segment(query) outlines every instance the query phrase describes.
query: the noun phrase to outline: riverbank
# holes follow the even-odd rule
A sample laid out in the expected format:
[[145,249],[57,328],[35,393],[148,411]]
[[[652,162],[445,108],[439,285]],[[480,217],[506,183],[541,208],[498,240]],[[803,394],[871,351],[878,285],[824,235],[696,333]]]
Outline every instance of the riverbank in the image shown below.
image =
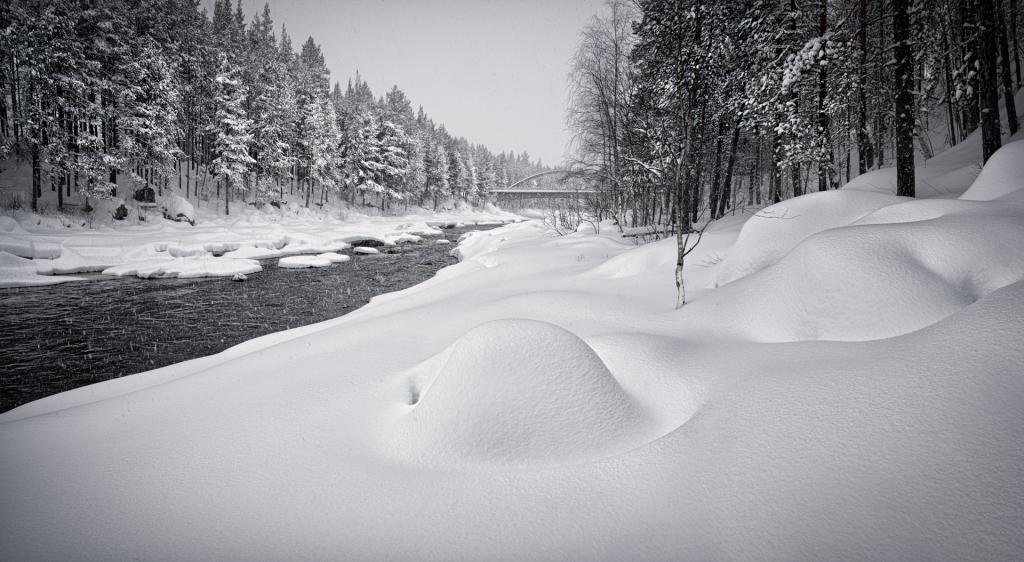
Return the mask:
[[490,206],[478,210],[467,207],[438,213],[422,211],[399,216],[364,215],[350,209],[311,210],[296,206],[280,209],[268,206],[260,210],[249,208],[227,217],[198,209],[194,225],[151,215],[147,220],[115,221],[107,217],[97,223],[72,215],[40,215],[24,211],[8,211],[0,216],[0,288],[57,284],[77,280],[76,273],[99,272],[121,276],[190,278],[216,276],[231,277],[237,273],[249,274],[259,270],[257,260],[340,251],[363,242],[388,246],[440,235],[443,227],[483,224],[499,224],[522,219]]
[[0,412],[60,392],[217,353],[250,339],[342,316],[366,304],[375,296],[407,288],[432,277],[439,269],[458,261],[448,254],[461,235],[472,230],[488,230],[495,225],[443,228],[441,234],[418,241],[405,241],[392,246],[380,246],[378,254],[364,255],[342,250],[351,260],[326,267],[291,269],[279,267],[277,258],[258,260],[263,271],[249,276],[245,282],[234,282],[227,278],[183,279],[146,279],[88,274],[88,281],[66,284],[55,290],[51,287],[0,289],[0,307],[3,311],[4,330],[0,334]]

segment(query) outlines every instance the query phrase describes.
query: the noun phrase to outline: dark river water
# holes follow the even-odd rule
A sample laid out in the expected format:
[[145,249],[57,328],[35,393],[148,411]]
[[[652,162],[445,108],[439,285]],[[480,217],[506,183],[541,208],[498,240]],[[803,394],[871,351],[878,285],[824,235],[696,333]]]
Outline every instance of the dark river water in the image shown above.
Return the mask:
[[437,270],[458,261],[447,254],[463,232],[493,228],[488,225],[444,230],[444,236],[453,244],[436,244],[436,238],[382,249],[381,255],[354,255],[351,261],[324,268],[278,269],[276,259],[260,261],[264,271],[250,275],[243,283],[224,278],[150,280],[106,277],[42,288],[0,289],[0,412],[43,397],[85,385],[145,371],[218,352],[252,338],[341,316],[366,304],[374,296],[406,288],[432,277]]

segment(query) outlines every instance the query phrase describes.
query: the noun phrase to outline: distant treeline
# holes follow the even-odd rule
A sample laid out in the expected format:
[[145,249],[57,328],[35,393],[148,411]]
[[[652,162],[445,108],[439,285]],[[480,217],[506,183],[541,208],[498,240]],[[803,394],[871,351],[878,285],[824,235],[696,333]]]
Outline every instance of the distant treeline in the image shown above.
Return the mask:
[[358,75],[344,88],[332,81],[320,48],[310,36],[296,53],[285,29],[276,35],[268,6],[247,25],[240,4],[217,0],[211,19],[196,0],[16,0],[0,7],[0,155],[31,162],[33,209],[46,183],[58,193],[59,206],[71,193],[94,198],[115,197],[119,175],[127,175],[133,185],[161,190],[178,189],[187,197],[221,197],[227,213],[234,198],[260,203],[283,198],[285,192],[301,194],[306,203],[341,198],[387,207],[397,201],[437,207],[451,200],[481,201],[491,189],[545,170],[526,154],[493,154],[486,148],[452,135],[413,105],[397,86],[378,99]]

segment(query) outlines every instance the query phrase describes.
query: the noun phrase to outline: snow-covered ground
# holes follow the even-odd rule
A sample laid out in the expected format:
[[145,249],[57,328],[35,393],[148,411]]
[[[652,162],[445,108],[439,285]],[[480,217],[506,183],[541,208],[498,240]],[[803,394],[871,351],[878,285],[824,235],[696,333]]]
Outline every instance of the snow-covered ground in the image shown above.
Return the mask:
[[[1024,143],[1016,142],[998,153],[978,178],[955,187],[961,198],[912,200],[853,188],[813,194],[715,223],[686,262],[689,304],[674,311],[674,239],[637,247],[612,232],[551,237],[537,220],[470,234],[454,249],[462,260],[421,285],[381,297],[343,318],[259,338],[209,357],[79,389],[31,403],[0,416],[0,543],[10,559],[607,559],[893,559],[1024,559],[1024,245]],[[407,230],[381,225],[380,235]],[[231,243],[221,232],[208,239]]]
[[[264,210],[239,209],[234,217],[200,212],[196,226],[152,216],[145,222],[121,223],[110,220],[91,225],[62,216],[42,215],[21,211],[0,215],[0,287],[55,284],[75,279],[67,274],[93,272],[149,278],[223,276],[260,272],[260,265],[255,260],[299,255],[308,256],[336,252],[350,247],[350,241],[372,240],[389,245],[441,234],[438,226],[512,221],[519,218],[491,207],[486,210],[465,209],[456,211],[395,216],[367,216],[348,211],[311,211],[296,206],[279,211],[271,206]],[[292,260],[286,263],[296,264],[303,260]]]

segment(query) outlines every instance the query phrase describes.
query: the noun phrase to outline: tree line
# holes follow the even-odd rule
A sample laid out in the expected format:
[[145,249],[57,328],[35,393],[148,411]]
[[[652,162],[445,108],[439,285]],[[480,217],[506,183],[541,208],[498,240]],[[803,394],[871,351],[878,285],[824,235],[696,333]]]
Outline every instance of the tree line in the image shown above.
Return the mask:
[[277,35],[268,5],[247,24],[239,1],[233,9],[230,0],[216,0],[212,17],[194,0],[13,0],[0,7],[0,157],[31,163],[33,210],[47,182],[61,208],[73,193],[89,199],[117,197],[118,177],[135,187],[161,192],[176,189],[186,197],[222,200],[227,214],[234,199],[258,204],[283,200],[286,192],[300,197],[306,206],[339,199],[387,208],[397,203],[438,207],[454,200],[484,202],[491,190],[547,169],[526,154],[496,153],[451,134],[413,104],[397,86],[378,98],[358,74],[344,87],[332,81],[320,47],[311,36],[296,50],[284,26]]
[[1021,82],[1017,0],[611,0],[583,31],[572,67],[569,124],[574,134],[573,170],[601,191],[592,202],[595,212],[614,218],[623,226],[657,226],[675,230],[680,240],[677,273],[681,305],[685,300],[681,276],[683,260],[700,231],[694,227],[742,205],[763,205],[817,190],[835,189],[858,174],[895,165],[898,195],[915,196],[914,155],[933,156],[936,141],[952,146],[980,127],[985,161],[999,148],[1002,129],[1014,134],[1019,127],[1013,96]]

